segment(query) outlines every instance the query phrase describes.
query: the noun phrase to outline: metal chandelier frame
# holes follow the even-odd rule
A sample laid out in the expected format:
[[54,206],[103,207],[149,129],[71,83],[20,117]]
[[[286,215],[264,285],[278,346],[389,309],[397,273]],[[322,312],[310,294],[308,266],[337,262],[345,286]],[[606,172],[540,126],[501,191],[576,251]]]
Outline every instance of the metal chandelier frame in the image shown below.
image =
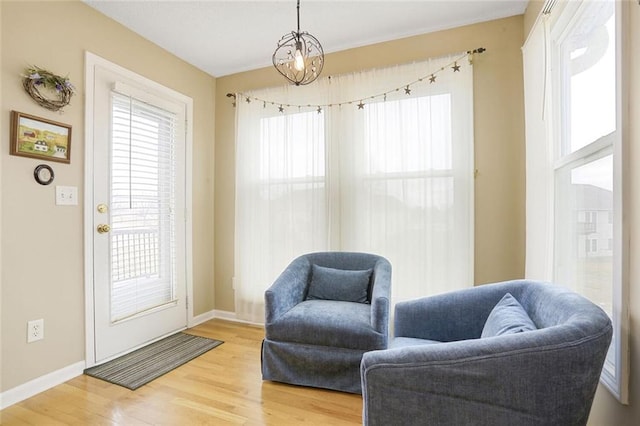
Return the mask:
[[322,46],[317,38],[307,32],[300,32],[300,0],[297,0],[297,31],[293,31],[282,36],[272,57],[273,64],[277,71],[281,74],[289,81],[297,86],[309,84],[318,78],[323,68],[324,62],[324,54]]

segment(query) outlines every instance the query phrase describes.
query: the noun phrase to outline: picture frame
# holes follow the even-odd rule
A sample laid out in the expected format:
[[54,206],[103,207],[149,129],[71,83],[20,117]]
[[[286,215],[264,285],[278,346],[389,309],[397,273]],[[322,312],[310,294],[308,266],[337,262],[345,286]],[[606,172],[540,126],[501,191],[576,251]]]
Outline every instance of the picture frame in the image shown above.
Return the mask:
[[70,164],[71,141],[72,126],[51,120],[15,111],[11,111],[10,146],[10,154],[13,155]]

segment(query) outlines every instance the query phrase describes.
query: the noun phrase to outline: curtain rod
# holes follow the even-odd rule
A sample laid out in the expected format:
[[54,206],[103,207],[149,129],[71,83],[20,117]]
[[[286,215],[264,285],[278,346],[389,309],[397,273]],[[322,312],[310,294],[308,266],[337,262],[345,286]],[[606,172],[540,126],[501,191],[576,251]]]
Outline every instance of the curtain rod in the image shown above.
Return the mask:
[[[480,47],[475,49],[466,51],[467,56],[468,55],[475,54],[481,54],[487,50],[487,49],[483,47]],[[236,97],[236,94],[232,93],[228,93],[227,92],[226,97],[233,98],[235,101]],[[640,0],[638,0],[639,1],[640,3]]]

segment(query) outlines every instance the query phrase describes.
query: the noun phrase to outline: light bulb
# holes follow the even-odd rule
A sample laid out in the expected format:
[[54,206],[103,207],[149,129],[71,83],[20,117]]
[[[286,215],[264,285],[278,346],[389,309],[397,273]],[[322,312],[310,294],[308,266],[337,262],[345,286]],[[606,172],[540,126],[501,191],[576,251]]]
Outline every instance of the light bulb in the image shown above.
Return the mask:
[[302,54],[301,49],[297,48],[295,52],[294,57],[294,66],[297,71],[302,71],[306,68],[305,67],[304,59]]

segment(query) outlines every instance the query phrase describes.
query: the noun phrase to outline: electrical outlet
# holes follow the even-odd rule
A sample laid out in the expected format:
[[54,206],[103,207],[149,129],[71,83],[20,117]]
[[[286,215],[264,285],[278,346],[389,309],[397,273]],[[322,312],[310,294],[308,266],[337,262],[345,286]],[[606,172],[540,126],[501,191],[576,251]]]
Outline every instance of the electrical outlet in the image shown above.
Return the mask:
[[28,321],[27,332],[27,343],[31,343],[40,340],[44,339],[44,321],[45,320],[41,319],[36,320]]

